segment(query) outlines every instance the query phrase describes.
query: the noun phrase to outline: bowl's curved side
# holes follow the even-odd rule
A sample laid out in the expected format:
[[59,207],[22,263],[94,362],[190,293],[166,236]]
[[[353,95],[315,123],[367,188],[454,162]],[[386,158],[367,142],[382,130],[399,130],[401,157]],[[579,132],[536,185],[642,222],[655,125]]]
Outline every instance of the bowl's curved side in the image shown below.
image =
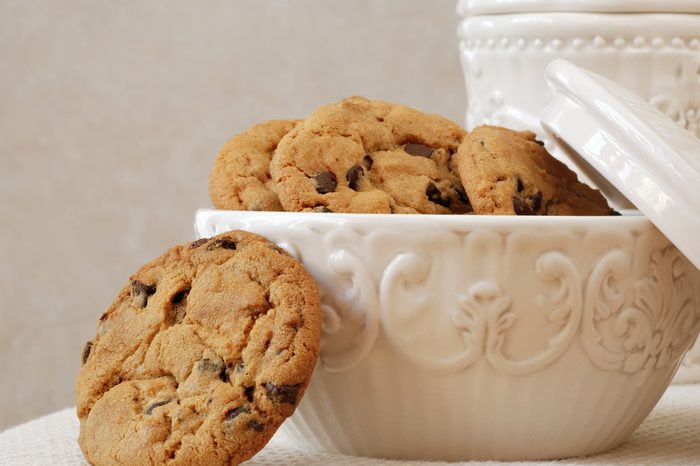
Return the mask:
[[454,217],[309,215],[200,211],[196,219],[200,237],[239,227],[269,237],[303,262],[322,288],[325,317],[321,360],[304,399],[285,427],[299,442],[309,447],[358,455],[410,459],[545,459],[594,453],[620,444],[653,408],[673,376],[681,357],[700,329],[700,274],[646,218],[584,218]]

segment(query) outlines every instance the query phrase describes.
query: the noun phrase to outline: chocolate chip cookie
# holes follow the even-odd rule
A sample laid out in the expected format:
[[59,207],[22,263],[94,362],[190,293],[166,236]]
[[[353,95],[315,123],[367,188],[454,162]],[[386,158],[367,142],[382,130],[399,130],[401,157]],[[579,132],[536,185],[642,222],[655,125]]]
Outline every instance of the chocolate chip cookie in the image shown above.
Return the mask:
[[460,146],[456,157],[460,176],[475,213],[480,214],[557,215],[611,215],[615,213],[600,192],[578,181],[576,174],[548,153],[534,133],[528,131],[520,132],[495,126],[480,126],[473,130]]
[[300,120],[273,120],[256,125],[231,139],[219,152],[209,178],[209,190],[211,199],[216,208],[230,210],[281,211],[282,207],[272,185],[269,169],[270,160],[281,138],[298,124]]
[[302,396],[316,364],[322,321],[318,288],[303,266],[265,238],[250,233],[236,231],[172,248],[134,274],[99,322],[96,338],[85,346],[82,366],[76,382],[77,411],[80,421],[79,443],[90,464],[175,464],[190,465],[239,464],[263,447],[286,417],[291,415]]
[[472,210],[459,178],[453,157],[466,132],[455,123],[437,115],[423,113],[408,107],[357,97],[347,99],[321,107],[282,139],[271,161],[270,169],[282,206],[289,211],[347,212],[362,213],[413,213],[434,214],[467,213]]

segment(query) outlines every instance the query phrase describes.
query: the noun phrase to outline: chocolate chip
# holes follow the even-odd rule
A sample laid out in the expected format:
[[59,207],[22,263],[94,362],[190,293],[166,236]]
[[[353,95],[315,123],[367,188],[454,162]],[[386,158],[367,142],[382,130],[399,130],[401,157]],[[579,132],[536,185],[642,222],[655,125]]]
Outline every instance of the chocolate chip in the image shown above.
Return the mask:
[[217,374],[218,378],[223,382],[229,382],[228,368],[225,363],[221,360],[213,360],[208,358],[204,358],[199,360],[197,364],[197,370],[206,373]]
[[155,402],[151,404],[146,408],[145,413],[146,415],[150,415],[155,408],[162,406],[169,403],[170,401],[171,400],[167,400],[165,401],[161,401]]
[[189,247],[190,249],[194,249],[208,242],[209,240],[209,238],[202,238],[192,242]]
[[148,300],[148,298],[156,292],[156,286],[147,285],[140,281],[134,280],[132,283],[132,295],[136,298],[136,302],[138,306],[142,308],[146,307]]
[[316,175],[315,180],[317,184],[316,191],[320,194],[325,194],[329,193],[334,192],[337,186],[337,179],[335,175],[331,172],[323,172]]
[[155,293],[156,287],[152,285],[147,285],[140,281],[136,280],[132,282],[132,286],[133,292],[136,295],[145,294],[150,296]]
[[514,196],[512,200],[514,211],[516,215],[534,215],[535,213],[528,203],[524,201],[518,196]]
[[214,361],[208,358],[203,358],[205,359],[200,359],[197,363],[197,369],[201,371],[208,372],[219,372],[223,366],[223,362],[219,361]]
[[328,213],[333,213],[333,210],[325,206],[318,206],[314,207],[314,209],[315,212]]
[[461,201],[466,204],[470,204],[470,201],[462,185],[458,184],[454,184],[456,185],[453,185],[453,189],[455,192],[460,201]]
[[82,356],[82,362],[84,365],[87,361],[91,352],[92,346],[93,346],[93,342],[91,341],[87,341],[83,349]]
[[184,319],[187,313],[187,299],[190,289],[189,287],[179,291],[172,296],[170,300],[170,307],[167,312],[165,319],[166,325],[171,326],[178,323],[181,323]]
[[351,167],[348,171],[346,175],[346,180],[348,181],[348,185],[350,189],[357,191],[359,187],[360,178],[364,175],[364,171],[361,166],[356,164]]
[[260,422],[254,420],[250,420],[246,425],[247,430],[252,430],[257,432],[261,432],[265,429],[264,428],[263,424],[259,423]]
[[245,413],[249,413],[250,411],[248,407],[244,405],[228,411],[225,416],[225,420],[226,422],[230,422],[234,420],[238,415]]
[[171,303],[174,304],[180,304],[187,296],[190,290],[189,288],[180,291],[175,294],[171,299]]
[[267,397],[274,403],[286,403],[295,404],[299,392],[302,384],[290,385],[277,385],[268,383],[263,386],[265,386]]
[[204,372],[219,372],[225,368],[223,361],[219,360],[213,360],[208,358],[204,358],[199,360],[197,364],[197,370]]
[[517,177],[517,192],[521,193],[524,189],[524,185],[522,179],[519,177]]
[[234,250],[238,247],[237,246],[236,242],[232,240],[223,238],[225,239],[223,239],[217,240],[221,248]]
[[483,147],[485,147],[485,144],[483,140],[479,140],[480,145]]
[[447,197],[443,197],[440,191],[435,184],[431,182],[428,185],[426,189],[426,195],[428,200],[444,207],[448,207],[451,203],[451,198]]
[[236,250],[237,246],[236,242],[228,238],[218,238],[213,241],[208,245],[206,249],[210,251],[217,248],[220,248],[232,250]]
[[252,402],[254,397],[254,393],[255,387],[253,386],[249,386],[251,387],[245,387],[244,391],[246,397],[249,402]]
[[536,212],[537,211],[541,208],[543,197],[543,193],[539,191],[534,194],[532,198],[533,204],[533,208]]
[[543,146],[546,144],[542,141],[535,139],[535,141],[538,145]]
[[428,146],[422,144],[416,143],[407,143],[404,147],[405,152],[411,155],[424,157],[429,158],[433,155],[434,149]]
[[610,213],[611,216],[620,216],[623,215],[619,212],[613,209],[612,209]]
[[372,157],[368,154],[366,154],[363,158],[363,163],[367,169],[368,170],[370,170],[373,164],[373,160]]
[[430,200],[433,200],[433,198],[440,198],[441,193],[435,184],[431,182],[432,183],[429,183],[426,189],[426,194]]

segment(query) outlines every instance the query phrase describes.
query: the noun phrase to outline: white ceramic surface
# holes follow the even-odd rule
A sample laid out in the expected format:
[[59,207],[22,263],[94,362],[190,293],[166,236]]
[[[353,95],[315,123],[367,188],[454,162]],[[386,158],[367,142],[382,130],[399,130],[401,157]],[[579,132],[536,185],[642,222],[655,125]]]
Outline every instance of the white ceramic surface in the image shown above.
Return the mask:
[[[463,0],[458,10],[465,16],[459,27],[460,51],[467,91],[466,127],[471,128],[478,124],[487,123],[540,132],[539,116],[552,96],[543,78],[545,68],[554,58],[564,58],[576,64],[613,80],[651,103],[683,127],[700,136],[700,15],[676,13],[606,13],[594,12],[601,2],[591,3],[588,12],[565,11],[581,7],[581,2],[506,1],[492,4],[491,10],[485,7],[491,3]],[[664,2],[670,11],[679,11],[685,3],[689,12],[698,10],[698,3]],[[633,2],[605,2],[614,10],[624,4],[620,11],[629,11]],[[566,161],[567,157],[546,140],[556,156]],[[550,12],[516,13],[522,11],[545,10],[549,3]],[[500,14],[475,14],[496,9]],[[616,203],[617,208],[631,208],[629,204]],[[643,2],[639,2],[640,11],[644,10]]]
[[555,58],[564,58],[578,65],[607,77],[646,99],[683,126],[696,134],[700,134],[700,14],[611,14],[558,12],[545,13],[469,16],[462,21],[459,28],[460,48],[467,89],[467,128],[483,122],[538,130],[539,114],[552,96],[543,79],[545,66]]
[[320,362],[303,401],[283,428],[305,447],[358,455],[408,459],[539,459],[591,454],[619,445],[649,413],[671,380],[682,356],[700,330],[700,272],[644,217],[534,217],[311,214],[201,210],[196,215],[197,236],[209,236],[238,227],[270,238],[304,263],[322,289],[325,316]]
[[463,16],[472,15],[536,12],[559,12],[563,11],[578,12],[628,13],[641,12],[661,12],[700,13],[700,3],[696,0],[460,0],[458,4],[458,13]]

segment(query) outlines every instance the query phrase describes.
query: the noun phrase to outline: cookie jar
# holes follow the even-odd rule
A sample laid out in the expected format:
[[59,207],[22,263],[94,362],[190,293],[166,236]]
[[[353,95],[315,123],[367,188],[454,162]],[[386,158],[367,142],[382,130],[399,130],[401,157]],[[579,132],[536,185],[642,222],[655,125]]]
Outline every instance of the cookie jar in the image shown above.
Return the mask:
[[[618,82],[653,105],[689,131],[700,138],[700,2],[681,0],[653,1],[617,0],[460,0],[457,8],[462,20],[458,30],[460,51],[467,91],[466,126],[470,128],[480,123],[492,123],[522,129],[541,130],[538,117],[552,95],[542,78],[546,65],[555,58],[561,57]],[[676,382],[700,382],[700,342],[685,358],[677,376]],[[619,208],[631,207],[619,193],[611,192],[610,200]],[[569,162],[566,154],[546,139],[548,146],[557,157]],[[583,175],[583,179],[596,186],[596,181]]]
[[682,126],[700,137],[700,13],[700,2],[681,0],[655,1],[618,0],[460,0],[457,11],[463,18],[459,27],[460,52],[467,89],[466,128],[482,123],[491,123],[516,128],[539,130],[539,115],[552,96],[542,78],[545,66],[555,58],[562,58],[607,77],[647,100]]
[[[613,448],[623,442],[650,412],[668,386],[684,354],[700,330],[700,251],[693,248],[688,258],[648,217],[630,211],[619,217],[537,217],[458,215],[453,216],[221,211],[202,208],[196,213],[195,226],[199,238],[238,228],[265,235],[302,261],[322,290],[324,318],[320,360],[302,402],[281,428],[303,448],[356,455],[411,460],[537,460],[593,454]],[[577,121],[553,111],[550,129],[562,142],[573,144],[565,130]],[[599,138],[597,147],[605,153],[614,146]],[[592,125],[614,133],[625,130],[609,125]],[[670,235],[686,248],[688,238]],[[682,215],[679,222],[697,220]],[[662,116],[661,123],[674,124]]]

